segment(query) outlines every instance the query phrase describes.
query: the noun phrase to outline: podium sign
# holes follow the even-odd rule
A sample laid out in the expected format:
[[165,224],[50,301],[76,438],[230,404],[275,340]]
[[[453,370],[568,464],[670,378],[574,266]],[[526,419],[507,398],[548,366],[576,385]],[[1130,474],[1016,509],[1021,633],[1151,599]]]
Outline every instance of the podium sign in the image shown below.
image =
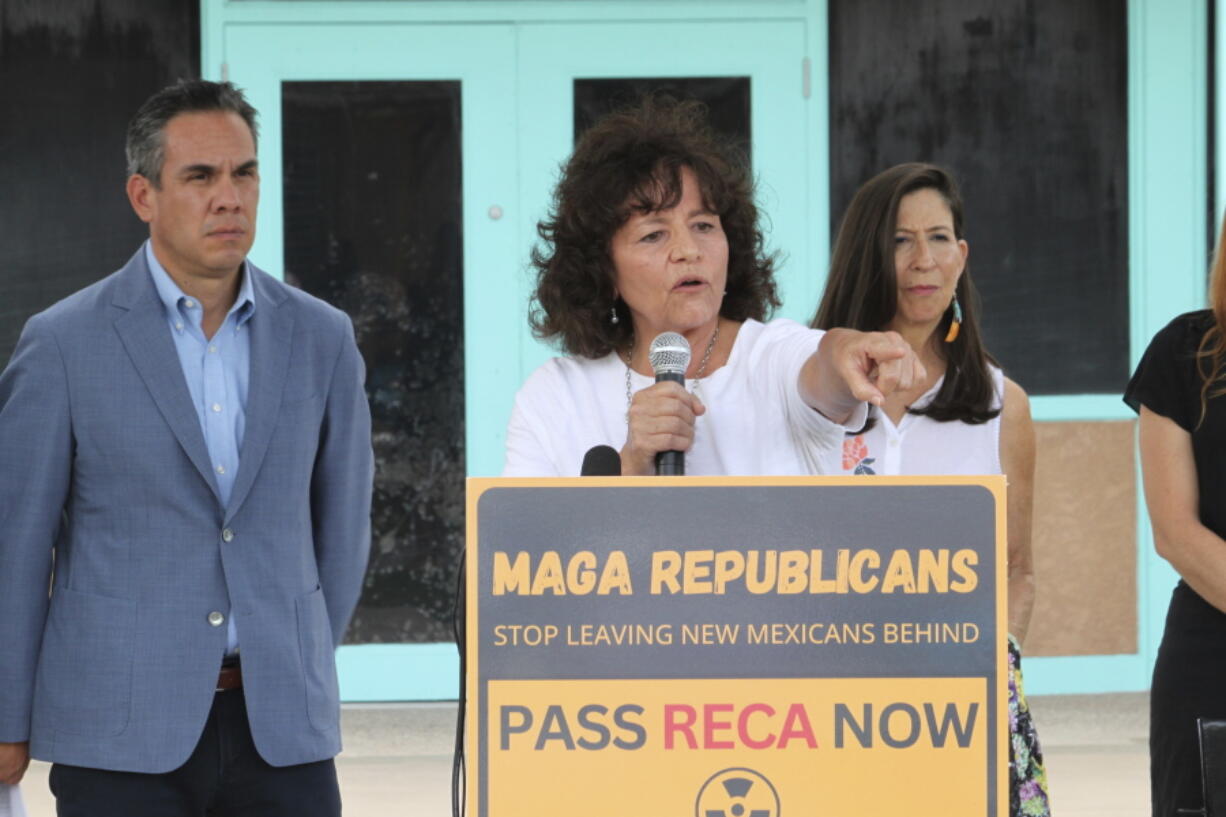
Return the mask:
[[619,817],[642,814],[687,817],[865,817],[872,815],[1007,817],[1007,744],[1004,478],[855,478],[719,478],[523,480],[470,479],[468,486],[467,658],[469,813],[483,817]]

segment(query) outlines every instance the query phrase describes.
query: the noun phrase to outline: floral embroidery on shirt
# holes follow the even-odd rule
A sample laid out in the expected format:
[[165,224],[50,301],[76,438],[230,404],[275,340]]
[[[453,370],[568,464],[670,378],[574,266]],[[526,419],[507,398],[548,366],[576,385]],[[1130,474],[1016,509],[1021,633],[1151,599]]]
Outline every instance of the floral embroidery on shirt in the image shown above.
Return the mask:
[[854,475],[874,475],[875,471],[869,466],[875,462],[874,458],[868,457],[868,449],[860,434],[854,437],[845,439],[843,447],[843,471],[854,470]]

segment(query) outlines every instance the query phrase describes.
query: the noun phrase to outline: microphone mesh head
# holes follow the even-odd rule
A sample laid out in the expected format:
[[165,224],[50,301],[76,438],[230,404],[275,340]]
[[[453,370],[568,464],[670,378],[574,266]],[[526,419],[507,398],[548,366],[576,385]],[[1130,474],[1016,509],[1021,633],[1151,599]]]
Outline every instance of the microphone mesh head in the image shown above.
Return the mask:
[[683,375],[688,367],[691,359],[691,349],[686,339],[677,332],[666,332],[657,336],[652,342],[649,349],[649,360],[654,373],[658,375],[667,373]]

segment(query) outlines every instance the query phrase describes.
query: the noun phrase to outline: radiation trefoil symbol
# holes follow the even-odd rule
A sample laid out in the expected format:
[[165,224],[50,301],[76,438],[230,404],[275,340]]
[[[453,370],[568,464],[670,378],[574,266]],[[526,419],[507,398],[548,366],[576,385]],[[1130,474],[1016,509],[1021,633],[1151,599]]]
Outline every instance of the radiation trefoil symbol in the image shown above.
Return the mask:
[[695,813],[696,817],[781,817],[781,806],[777,792],[769,780],[758,772],[747,768],[729,768],[716,773],[704,783],[698,795]]

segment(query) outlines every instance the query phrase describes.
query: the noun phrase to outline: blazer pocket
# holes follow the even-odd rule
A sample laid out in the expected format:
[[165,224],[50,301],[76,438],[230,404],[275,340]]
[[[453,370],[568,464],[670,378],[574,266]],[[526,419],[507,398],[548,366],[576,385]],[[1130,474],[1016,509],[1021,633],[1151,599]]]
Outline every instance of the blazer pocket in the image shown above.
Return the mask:
[[339,728],[339,690],[331,628],[322,589],[318,587],[313,592],[296,598],[296,609],[300,651],[305,685],[307,714],[312,727],[318,731],[329,732]]
[[288,390],[282,396],[281,405],[283,408],[303,405],[321,401],[324,395],[323,391],[313,391],[308,393],[298,392],[292,392]]
[[276,414],[276,428],[283,433],[287,430],[293,433],[305,433],[312,437],[317,437],[318,428],[324,414],[325,396],[322,392],[300,399],[283,399]]
[[42,716],[58,732],[91,737],[115,736],[126,730],[130,717],[135,633],[136,603],[131,600],[114,598],[57,587],[53,593],[40,655],[35,706],[36,717]]

